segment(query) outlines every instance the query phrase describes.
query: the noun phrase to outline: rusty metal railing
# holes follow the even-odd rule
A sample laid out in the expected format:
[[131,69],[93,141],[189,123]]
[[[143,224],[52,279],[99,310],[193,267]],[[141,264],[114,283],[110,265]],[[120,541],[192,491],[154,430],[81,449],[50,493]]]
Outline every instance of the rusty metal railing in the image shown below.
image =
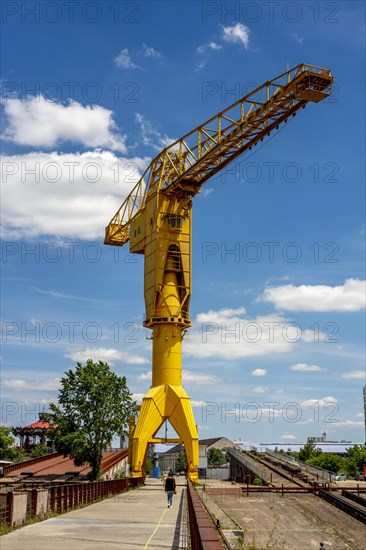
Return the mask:
[[194,489],[191,481],[187,479],[187,494],[189,518],[189,525],[191,544],[191,550],[222,550],[222,545],[210,517],[197,493]]
[[[45,518],[51,513],[63,513],[74,509],[84,505],[88,505],[100,500],[114,496],[127,491],[142,484],[142,478],[124,478],[126,479],[100,481],[89,483],[84,483],[47,487],[43,487],[39,489],[33,488],[26,490],[11,490],[11,487],[7,487],[6,490],[0,493],[0,526],[5,527],[15,527],[25,523],[25,521],[31,517],[36,517]],[[23,517],[19,519],[16,524],[13,520],[13,507],[14,499],[19,498],[19,494],[26,503]],[[39,492],[45,492],[49,491],[46,500],[46,504],[42,512],[42,517],[37,514],[37,501]]]

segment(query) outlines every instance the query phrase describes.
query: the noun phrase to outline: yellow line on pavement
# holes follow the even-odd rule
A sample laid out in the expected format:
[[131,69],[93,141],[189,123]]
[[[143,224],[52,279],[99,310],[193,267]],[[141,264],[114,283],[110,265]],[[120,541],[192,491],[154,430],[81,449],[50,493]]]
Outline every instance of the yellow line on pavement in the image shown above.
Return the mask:
[[154,531],[151,535],[144,547],[144,550],[147,548],[151,541],[153,537],[157,531],[164,516],[167,510],[167,508],[165,508],[164,512],[162,514],[156,527]]

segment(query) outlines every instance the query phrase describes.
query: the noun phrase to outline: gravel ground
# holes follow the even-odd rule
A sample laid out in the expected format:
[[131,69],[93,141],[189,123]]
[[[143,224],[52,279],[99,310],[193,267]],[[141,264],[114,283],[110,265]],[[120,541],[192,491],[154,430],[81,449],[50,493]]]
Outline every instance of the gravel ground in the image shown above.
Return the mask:
[[287,495],[281,496],[275,493],[266,494],[253,494],[249,496],[219,495],[204,495],[204,501],[214,515],[219,518],[221,523],[234,526],[233,520],[243,529],[247,529],[244,548],[255,550],[318,550],[320,541],[325,542],[328,550],[366,550],[366,526],[325,501],[314,495]]

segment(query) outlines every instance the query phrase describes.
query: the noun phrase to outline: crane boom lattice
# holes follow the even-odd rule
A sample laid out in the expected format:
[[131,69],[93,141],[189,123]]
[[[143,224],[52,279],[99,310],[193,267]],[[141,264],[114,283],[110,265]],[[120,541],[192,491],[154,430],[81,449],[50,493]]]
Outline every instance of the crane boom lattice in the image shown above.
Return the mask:
[[[120,246],[128,242],[130,237],[130,223],[144,206],[149,196],[159,190],[178,192],[181,185],[185,189],[189,184],[192,195],[198,193],[202,184],[232,161],[255,145],[309,102],[318,102],[330,95],[333,79],[329,70],[305,64],[301,64],[296,67],[265,83],[172,144],[156,156],[110,222],[106,229],[105,244]],[[255,99],[265,94],[265,102]]]

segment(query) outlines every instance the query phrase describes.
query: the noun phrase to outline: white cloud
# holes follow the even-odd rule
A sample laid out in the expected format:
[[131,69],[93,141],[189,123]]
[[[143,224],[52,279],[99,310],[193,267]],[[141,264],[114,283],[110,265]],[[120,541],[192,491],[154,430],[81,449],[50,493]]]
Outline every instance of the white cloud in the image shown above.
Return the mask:
[[[258,403],[248,403],[248,406],[239,407],[235,407],[234,409],[225,410],[225,415],[236,416],[236,422],[269,422],[267,421],[273,422],[273,418],[280,418],[284,416],[284,411],[273,406],[269,407],[260,407]],[[266,393],[270,390],[267,388],[259,387],[259,391],[253,393],[262,394]]]
[[260,316],[252,319],[247,316],[244,308],[233,309],[225,308],[217,311],[212,310],[197,315],[184,343],[184,354],[200,358],[214,357],[218,359],[232,360],[249,357],[255,357],[277,353],[286,353],[294,349],[295,343],[301,336],[295,327],[289,327],[286,319],[280,315]]
[[[187,370],[183,369],[182,374],[182,379],[183,385],[187,383],[204,384],[210,384],[219,382],[221,380],[217,376],[209,374],[197,373]],[[149,372],[142,373],[138,376],[138,380],[144,380],[142,381],[149,380],[150,382],[152,375],[152,371],[147,371]]]
[[164,56],[161,53],[152,47],[150,47],[145,44],[143,44],[144,54],[145,57],[151,57],[153,58],[160,59]]
[[159,152],[170,145],[177,140],[170,138],[165,134],[161,134],[158,130],[154,129],[150,122],[140,113],[135,113],[135,121],[139,124],[141,131],[143,144],[150,147]]
[[212,384],[216,383],[220,381],[220,378],[215,375],[195,373],[188,370],[183,369],[182,376],[182,380],[184,385],[185,383],[206,384]]
[[207,54],[211,51],[216,51],[216,52],[222,49],[222,45],[218,44],[214,41],[210,41],[210,42],[197,47],[196,52],[201,55],[204,55],[204,58],[200,59],[196,64],[195,69],[195,71],[198,71],[202,69],[206,66],[207,62]]
[[45,380],[35,381],[20,379],[6,379],[2,381],[2,386],[17,391],[27,390],[32,391],[54,391],[60,389],[60,378],[55,378],[50,380]]
[[246,310],[243,306],[238,308],[223,308],[217,311],[210,310],[206,313],[201,313],[197,315],[197,320],[201,322],[211,322],[214,318],[218,321],[224,319],[229,319],[236,318],[246,313]]
[[64,356],[76,362],[84,362],[88,359],[92,359],[94,361],[102,361],[106,362],[110,365],[114,365],[117,361],[122,363],[139,365],[149,363],[148,359],[142,356],[121,351],[111,348],[85,348],[83,349],[71,349],[67,350]]
[[336,336],[331,335],[331,333],[326,333],[318,330],[312,329],[306,329],[302,330],[302,339],[303,341],[308,343],[315,342],[329,342],[336,339]]
[[218,51],[222,49],[222,45],[218,44],[213,41],[210,42],[201,46],[197,47],[197,53],[202,54],[203,54],[209,50],[216,51]]
[[201,196],[205,197],[205,198],[211,194],[214,190],[213,188],[203,188],[201,191]]
[[341,377],[345,379],[365,379],[366,374],[364,370],[355,370],[347,372],[341,374]]
[[366,304],[366,281],[362,281],[357,279],[347,279],[343,285],[333,287],[325,285],[301,285],[297,287],[292,284],[278,287],[272,287],[266,288],[261,300],[267,302],[272,302],[277,309],[283,309],[293,311],[328,311],[351,312],[358,311],[364,308]]
[[223,26],[223,31],[222,36],[225,41],[233,43],[237,43],[243,45],[246,50],[249,46],[249,39],[250,29],[245,25],[239,22],[231,26],[226,26],[228,27]]
[[364,427],[364,421],[359,421],[348,420],[344,421],[340,421],[336,423],[337,428],[341,427],[342,428],[347,428]]
[[311,408],[315,406],[313,405],[316,405],[320,407],[324,407],[327,405],[332,404],[336,404],[339,402],[338,401],[335,397],[331,396],[327,396],[319,399],[309,399],[304,401],[300,404],[301,406],[307,408]]
[[252,389],[252,391],[253,394],[262,394],[267,393],[269,392],[269,388],[265,386],[258,386]]
[[203,69],[206,65],[207,64],[207,60],[202,60],[198,62],[195,67],[195,71],[199,71]]
[[294,435],[290,434],[283,434],[281,437],[281,439],[288,440],[295,440],[298,438]]
[[138,380],[143,380],[143,381],[147,380],[151,380],[152,376],[152,371],[148,371],[144,373],[142,373],[138,376]]
[[141,393],[133,393],[132,395],[132,399],[138,403],[136,404],[141,404],[142,402],[142,400],[145,394]]
[[48,236],[93,240],[103,236],[105,227],[139,178],[150,159],[132,158],[122,158],[104,150],[84,153],[67,154],[35,152],[23,155],[3,156],[1,167],[2,235],[8,239],[29,238]]
[[216,51],[223,49],[221,45],[216,43],[213,41],[209,42],[208,45],[209,49]]
[[[43,290],[32,286],[31,288],[31,292],[34,292],[38,294],[44,295],[51,296],[54,298],[65,300],[71,300],[73,301],[78,300],[87,302],[94,301],[93,298],[87,298],[71,294],[66,294],[51,290]],[[36,324],[37,322],[40,323],[40,321],[34,320],[34,323],[33,323],[31,319],[32,324]]]
[[306,372],[317,372],[327,370],[317,365],[311,365],[304,363],[297,363],[297,364],[290,366],[291,370],[295,371]]
[[121,50],[121,51],[115,59],[115,64],[119,67],[125,69],[140,69],[143,68],[137,65],[138,64],[133,63],[130,56],[129,51],[127,48],[125,48]]
[[291,38],[292,38],[297,41],[300,45],[303,43],[304,39],[305,38],[297,33],[292,33],[290,34]]
[[206,402],[203,401],[191,400],[190,399],[192,407],[195,408],[200,408],[204,406],[205,404],[206,406]]
[[259,377],[265,376],[267,374],[267,370],[265,369],[258,368],[254,370],[253,369],[252,374],[251,372],[252,376]]
[[51,148],[64,141],[79,143],[86,147],[103,147],[124,153],[126,152],[125,136],[117,133],[117,127],[113,119],[113,111],[97,105],[89,106],[84,106],[77,102],[71,100],[65,105],[53,101],[47,100],[42,96],[29,96],[25,101],[14,98],[6,99],[3,103],[6,123],[6,127],[2,137],[19,145]]

